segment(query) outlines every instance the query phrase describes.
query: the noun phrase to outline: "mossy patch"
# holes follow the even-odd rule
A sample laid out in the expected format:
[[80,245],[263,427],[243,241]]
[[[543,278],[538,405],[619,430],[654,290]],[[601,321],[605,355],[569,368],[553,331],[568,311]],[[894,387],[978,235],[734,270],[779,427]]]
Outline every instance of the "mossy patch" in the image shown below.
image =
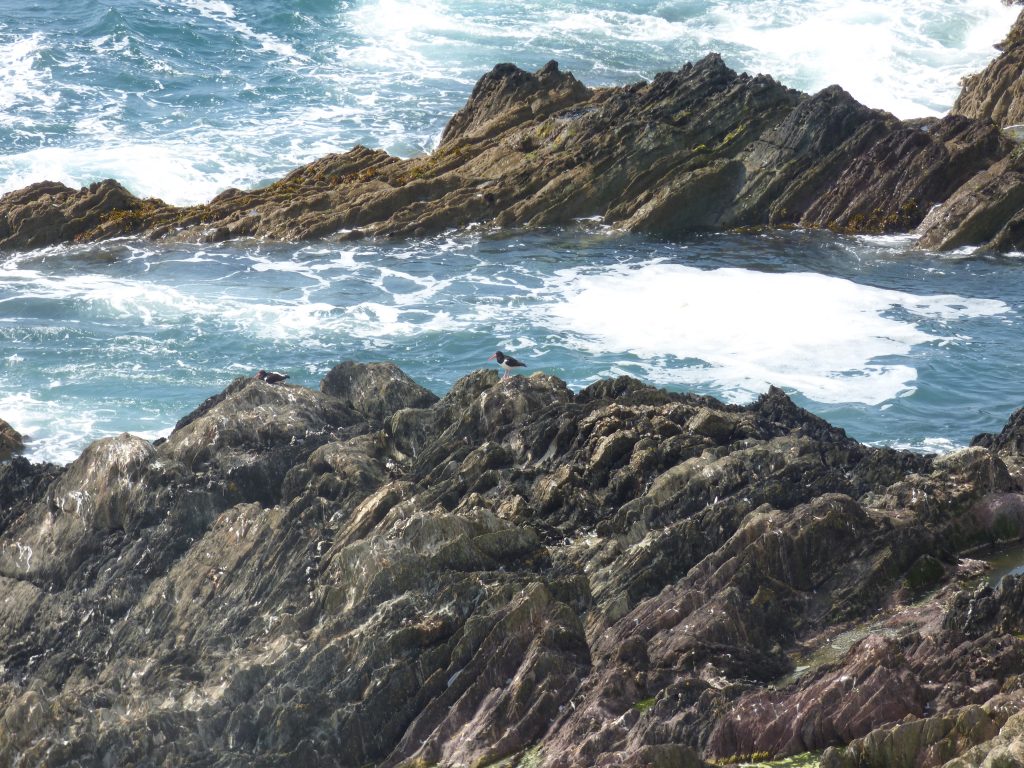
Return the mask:
[[886,233],[904,231],[915,228],[924,216],[925,211],[920,201],[911,199],[905,201],[894,210],[885,210],[877,208],[869,212],[862,212],[851,216],[843,230],[851,234],[866,233]]
[[744,124],[734,129],[721,140],[715,148],[717,150],[723,148],[735,140],[739,136],[745,132],[748,126]]
[[819,768],[822,752],[809,752],[793,756],[773,760],[768,753],[757,753],[747,756],[721,759],[709,761],[709,764],[719,766],[736,766],[736,768]]
[[937,585],[945,575],[945,569],[940,561],[928,554],[924,554],[917,559],[911,567],[906,576],[905,581],[907,588],[916,593],[924,591]]
[[641,713],[645,712],[653,706],[656,700],[654,697],[650,697],[636,702],[633,706],[634,709]]

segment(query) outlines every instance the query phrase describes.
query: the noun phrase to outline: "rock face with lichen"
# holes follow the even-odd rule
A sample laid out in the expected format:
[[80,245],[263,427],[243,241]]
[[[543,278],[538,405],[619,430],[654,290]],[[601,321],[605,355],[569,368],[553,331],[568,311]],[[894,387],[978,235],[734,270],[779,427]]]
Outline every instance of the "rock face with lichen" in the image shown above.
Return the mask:
[[[938,458],[861,445],[773,389],[746,408],[652,388],[630,378],[601,381],[578,393],[544,373],[500,381],[494,371],[471,373],[438,400],[393,365],[343,363],[327,374],[319,391],[241,378],[182,419],[168,438],[153,444],[127,434],[97,441],[65,468],[14,459],[0,468],[0,764],[44,766],[156,765],[177,766],[697,766],[747,755],[787,755],[828,748],[828,766],[975,766],[986,750],[1019,751],[1024,680],[1024,579],[1009,577],[998,587],[976,588],[979,564],[958,553],[1024,533],[1018,413],[1000,435],[980,436],[976,446]],[[838,633],[851,639],[839,652],[820,658]]]
[[860,104],[836,85],[811,96],[785,87],[767,75],[736,74],[715,53],[647,82],[617,88],[589,89],[552,61],[534,74],[501,63],[479,80],[466,105],[449,120],[438,149],[428,156],[404,160],[364,147],[320,158],[261,190],[227,190],[206,204],[180,208],[153,199],[139,200],[110,179],[76,191],[54,182],[39,183],[0,198],[0,249],[19,249],[127,235],[209,242],[251,237],[283,240],[421,235],[477,223],[495,227],[563,225],[582,217],[599,217],[609,225],[662,237],[680,237],[697,231],[789,226],[814,227],[861,233],[918,232],[922,246],[941,249],[984,244],[1005,250],[1024,246],[1024,192],[1016,134],[1000,130],[1021,116],[1020,81],[1023,21],[1018,21],[991,67],[968,80],[954,110],[945,118],[904,121]]

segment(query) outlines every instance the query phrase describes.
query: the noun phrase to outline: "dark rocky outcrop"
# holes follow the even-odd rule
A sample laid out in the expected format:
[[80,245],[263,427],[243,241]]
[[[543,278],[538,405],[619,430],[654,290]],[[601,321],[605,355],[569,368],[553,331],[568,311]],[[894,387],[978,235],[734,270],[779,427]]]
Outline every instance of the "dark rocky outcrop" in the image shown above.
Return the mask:
[[1015,152],[974,176],[942,205],[937,207],[926,216],[917,230],[923,247],[942,250],[988,242],[995,248],[1006,250],[1014,248],[1021,235],[1022,225],[1018,218],[1024,206],[1024,166],[1021,153]]
[[1022,20],[1017,22],[989,69],[967,80],[953,112],[943,119],[901,121],[887,113],[862,106],[836,85],[810,96],[782,86],[769,76],[736,74],[715,53],[643,84],[591,90],[550,62],[534,74],[502,63],[480,79],[465,106],[450,119],[437,150],[428,156],[403,160],[363,147],[318,159],[262,190],[227,190],[206,204],[182,208],[135,198],[109,179],[77,192],[46,181],[0,198],[0,249],[26,249],[59,242],[88,241],[124,235],[204,241],[249,237],[289,240],[421,235],[480,222],[495,227],[562,225],[591,216],[628,230],[673,238],[700,231],[770,226],[814,227],[864,233],[919,231],[922,247],[944,249],[980,244],[999,249],[1019,248],[1024,240],[1024,196],[1016,131],[1001,131],[1024,114],[1020,94]]
[[998,456],[1006,465],[1018,484],[1024,486],[1024,408],[1016,411],[1011,415],[1003,429],[997,434],[983,433],[976,436],[972,441],[972,446],[978,446],[988,448]]
[[834,747],[823,759],[829,767],[979,765],[981,749],[1009,755],[1019,752],[1024,688],[1024,577],[978,587],[979,563],[957,553],[1024,533],[1024,494],[1006,462],[1020,456],[1014,425],[971,448],[938,458],[863,446],[773,389],[746,408],[655,389],[629,378],[598,382],[577,394],[543,373],[501,381],[493,369],[468,375],[438,401],[392,365],[343,363],[326,375],[319,391],[241,378],[202,404],[157,445],[126,434],[97,441],[63,469],[15,458],[0,468],[0,764],[45,766],[158,765],[193,766],[696,766],[752,755],[783,755]]
[[359,364],[352,362],[345,362],[332,369],[321,383],[321,392],[344,400],[359,414],[375,424],[381,424],[395,413],[404,408],[426,408],[437,402],[437,396],[415,382],[392,363]]
[[1024,198],[1021,191],[1021,142],[1024,138],[1024,91],[1020,75],[1024,67],[1024,13],[1013,26],[1005,40],[996,47],[1002,52],[984,71],[964,79],[961,91],[951,111],[951,115],[989,123],[1004,130],[1005,135],[1015,143],[1012,151],[992,165],[977,171],[976,175],[954,192],[925,218],[918,230],[922,247],[946,250],[966,245],[986,244],[991,249],[1002,251],[1020,249],[1024,244]]
[[14,455],[21,453],[24,448],[24,437],[19,433],[5,421],[0,418],[0,461],[6,461]]
[[560,72],[557,62],[551,61],[535,74],[528,73],[511,64],[500,64],[478,81],[466,105],[451,118],[442,135],[441,147],[459,142],[474,143],[497,135],[521,123],[545,117],[589,98],[592,93],[570,74]]

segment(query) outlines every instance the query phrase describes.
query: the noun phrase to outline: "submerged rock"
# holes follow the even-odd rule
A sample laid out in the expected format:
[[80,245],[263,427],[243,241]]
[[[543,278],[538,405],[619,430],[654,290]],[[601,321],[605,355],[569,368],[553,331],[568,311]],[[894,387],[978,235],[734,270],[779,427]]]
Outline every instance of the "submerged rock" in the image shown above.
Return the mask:
[[983,73],[968,79],[952,113],[942,119],[900,121],[890,114],[861,105],[837,85],[810,96],[783,86],[767,75],[737,74],[715,53],[645,83],[590,90],[552,61],[533,74],[505,62],[480,78],[465,106],[451,118],[433,154],[404,160],[362,146],[303,165],[266,189],[225,191],[206,204],[180,208],[155,200],[139,200],[110,179],[77,191],[46,181],[0,197],[0,249],[19,249],[127,235],[209,242],[245,237],[288,240],[422,235],[477,223],[498,227],[561,225],[589,216],[627,230],[674,238],[698,231],[788,226],[827,228],[844,232],[877,233],[918,231],[923,247],[944,249],[983,244],[1000,249],[1019,248],[1024,240],[1024,204],[1014,121],[1023,123],[1019,81],[1022,24],[1018,21],[995,62]]
[[[199,406],[158,446],[128,435],[98,440],[68,467],[35,466],[18,457],[0,468],[0,763],[51,766],[111,764],[389,766],[439,765],[692,766],[755,754],[786,755],[835,746],[830,765],[938,765],[937,758],[970,761],[986,743],[1009,754],[1017,747],[1013,715],[1024,701],[1021,578],[977,591],[956,553],[996,536],[1024,502],[1001,457],[1013,450],[1012,425],[991,443],[937,458],[862,446],[774,389],[746,408],[658,390],[624,376],[573,393],[556,377],[540,374],[501,381],[493,369],[470,374],[439,400],[389,364],[342,363],[326,376],[319,391],[241,378]],[[856,639],[821,661],[800,660],[844,633]]]

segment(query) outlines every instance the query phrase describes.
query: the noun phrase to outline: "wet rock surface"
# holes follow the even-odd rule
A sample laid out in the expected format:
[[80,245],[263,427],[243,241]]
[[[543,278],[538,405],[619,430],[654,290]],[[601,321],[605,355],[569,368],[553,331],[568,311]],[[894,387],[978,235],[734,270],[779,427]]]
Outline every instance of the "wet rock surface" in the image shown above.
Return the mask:
[[502,63],[480,78],[466,105],[450,119],[437,150],[427,156],[403,160],[362,146],[303,165],[267,188],[245,191],[230,188],[206,204],[180,208],[152,199],[140,201],[111,179],[77,191],[48,181],[0,197],[0,249],[27,249],[60,242],[89,241],[125,235],[207,242],[239,238],[289,240],[419,236],[478,223],[497,228],[569,224],[585,216],[625,229],[673,239],[699,231],[788,226],[827,228],[848,233],[918,232],[922,246],[941,250],[976,244],[1007,251],[1024,245],[1024,195],[1018,143],[1024,135],[1020,77],[1024,21],[1017,21],[989,69],[968,79],[953,111],[946,118],[901,121],[890,114],[861,105],[837,85],[810,96],[785,87],[766,75],[736,74],[715,53],[645,83],[591,90],[552,61],[533,74]]
[[65,468],[15,458],[0,467],[0,764],[46,766],[154,765],[195,766],[694,766],[752,755],[787,755],[828,748],[827,766],[983,764],[985,749],[1017,754],[1024,687],[1024,578],[1007,577],[996,587],[978,586],[979,564],[959,553],[1020,534],[1024,496],[1006,462],[1020,454],[1013,425],[980,445],[938,458],[861,445],[772,389],[749,407],[726,406],[710,398],[664,392],[627,378],[599,382],[578,393],[543,373],[500,381],[494,370],[471,373],[438,400],[390,364],[340,364],[326,376],[319,391],[241,378],[205,402],[157,445],[126,434],[97,441]]
[[5,421],[0,418],[0,461],[8,460],[11,456],[21,453],[24,448],[24,437],[19,433]]

